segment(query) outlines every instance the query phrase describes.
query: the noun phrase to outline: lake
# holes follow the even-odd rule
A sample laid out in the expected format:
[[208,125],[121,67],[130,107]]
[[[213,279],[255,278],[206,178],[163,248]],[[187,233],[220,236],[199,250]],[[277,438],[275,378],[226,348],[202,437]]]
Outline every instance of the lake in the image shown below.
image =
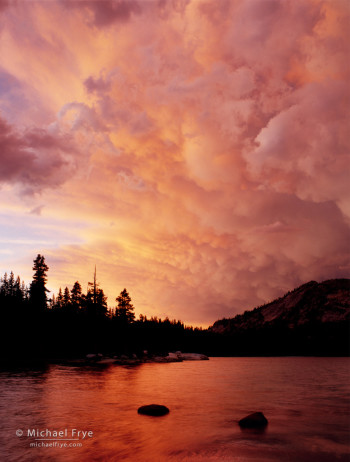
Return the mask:
[[[112,365],[104,367],[74,367],[51,365],[41,369],[1,371],[0,376],[1,403],[0,413],[1,437],[0,460],[5,462],[46,461],[55,462],[68,461],[136,461],[141,462],[206,461],[263,462],[345,462],[350,460],[349,440],[350,418],[350,358],[281,357],[275,358],[232,358],[212,358],[208,361],[189,361],[177,363],[148,363],[132,367]],[[254,411],[262,411],[270,422],[265,431],[241,430],[237,423],[239,419]],[[170,413],[163,417],[149,417],[136,413],[139,406],[152,403],[163,404],[170,408]]]

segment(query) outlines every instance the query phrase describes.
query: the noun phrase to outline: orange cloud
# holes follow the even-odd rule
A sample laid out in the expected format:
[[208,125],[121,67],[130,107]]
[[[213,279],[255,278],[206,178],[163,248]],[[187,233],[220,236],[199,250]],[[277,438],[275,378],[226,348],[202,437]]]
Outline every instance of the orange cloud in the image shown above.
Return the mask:
[[[20,266],[36,255],[39,233],[42,244],[39,251],[48,257],[52,289],[80,280],[83,286],[90,280],[96,262],[100,283],[109,296],[110,305],[123,287],[128,287],[138,312],[161,315],[203,325],[258,305],[308,280],[347,276],[350,203],[347,184],[349,103],[347,55],[349,50],[346,1],[250,1],[116,2],[74,2],[58,1],[10,4],[0,14],[1,53],[0,90],[2,165],[0,180],[5,189],[4,204],[9,208],[12,193],[19,205],[14,214],[29,225],[32,245],[20,246],[24,233],[16,226],[18,237],[12,244],[11,255]],[[31,215],[31,222],[23,209],[41,212]]]

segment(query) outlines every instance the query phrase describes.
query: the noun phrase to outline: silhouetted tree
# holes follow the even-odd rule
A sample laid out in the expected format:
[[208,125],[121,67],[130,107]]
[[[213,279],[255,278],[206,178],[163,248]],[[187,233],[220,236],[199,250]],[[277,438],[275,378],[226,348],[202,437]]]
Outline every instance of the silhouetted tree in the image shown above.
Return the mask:
[[17,304],[19,304],[25,301],[26,299],[26,290],[25,286],[23,282],[21,283],[20,277],[18,275],[14,283],[13,297],[15,298]]
[[29,299],[29,289],[25,284],[23,280],[21,283],[21,293],[22,291],[24,301],[28,301]]
[[96,264],[95,266],[94,277],[94,281],[92,282],[88,282],[88,286],[89,288],[87,294],[88,296],[88,294],[92,295],[93,303],[94,304],[96,304],[97,300],[97,293],[99,284],[97,283],[96,272]]
[[125,288],[116,299],[117,302],[117,306],[115,310],[115,318],[123,322],[128,324],[134,322],[135,318],[134,308],[131,302],[131,298],[129,294]]
[[77,281],[76,281],[73,286],[72,290],[71,291],[71,302],[74,308],[77,309],[81,308],[82,298],[82,289],[80,283]]
[[11,271],[10,274],[10,276],[8,280],[8,295],[9,297],[13,297],[15,293],[15,280],[13,271]]
[[57,308],[59,309],[63,307],[63,295],[61,287],[60,286],[59,290],[56,300],[55,304],[55,308]]
[[70,292],[68,287],[65,287],[64,293],[63,296],[63,302],[66,308],[67,307],[69,306],[71,301]]
[[52,298],[49,301],[49,308],[52,309],[56,308],[56,298],[54,294],[53,294]]
[[2,276],[1,281],[0,294],[3,299],[4,298],[8,296],[8,276],[6,272],[5,272],[3,278]]
[[47,298],[46,293],[49,291],[46,287],[47,277],[47,273],[50,268],[46,265],[44,256],[39,254],[34,261],[33,269],[34,273],[33,280],[30,287],[30,302],[32,307],[37,311],[44,311],[47,307]]
[[87,294],[82,297],[85,310],[88,315],[93,317],[97,317],[101,318],[107,316],[107,298],[97,282],[96,275],[96,267],[95,265],[94,277],[94,281],[88,283],[88,287]]
[[84,303],[86,311],[89,315],[101,317],[107,315],[107,298],[104,293],[102,289],[98,288],[94,289],[89,289],[87,293],[84,297]]
[[9,278],[6,272],[0,280],[0,302],[2,307],[6,310],[10,310],[14,312],[16,308],[17,309],[21,307],[26,299],[26,294],[27,292],[24,283],[22,283],[18,275],[16,280],[12,271],[11,272]]

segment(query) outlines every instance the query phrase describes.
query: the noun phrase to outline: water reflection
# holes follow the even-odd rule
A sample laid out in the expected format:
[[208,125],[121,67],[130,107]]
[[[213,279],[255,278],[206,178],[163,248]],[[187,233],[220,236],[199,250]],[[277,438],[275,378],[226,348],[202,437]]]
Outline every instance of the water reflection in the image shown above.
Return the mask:
[[[268,462],[286,460],[314,462],[336,460],[342,462],[348,461],[349,401],[349,360],[345,358],[213,358],[209,361],[162,364],[146,364],[130,368],[116,366],[100,367],[70,367],[54,365],[42,370],[0,372],[0,389],[2,398],[0,406],[1,430],[5,438],[0,453],[0,459],[5,461],[118,461],[122,460],[139,461],[232,460]],[[93,438],[84,441],[82,447],[62,449],[52,448],[29,448],[28,438],[15,436],[15,430],[28,428],[49,429],[77,429],[94,431]],[[256,410],[263,411],[269,421],[268,427],[262,431],[240,428],[237,424],[239,419]],[[160,418],[139,415],[136,410],[142,405],[152,403],[164,404],[171,409],[169,414]]]

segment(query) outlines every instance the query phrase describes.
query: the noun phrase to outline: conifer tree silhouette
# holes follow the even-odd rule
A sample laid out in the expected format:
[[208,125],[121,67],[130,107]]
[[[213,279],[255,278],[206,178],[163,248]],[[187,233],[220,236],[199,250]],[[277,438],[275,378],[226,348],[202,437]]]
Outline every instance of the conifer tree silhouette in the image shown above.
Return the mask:
[[134,322],[135,318],[134,308],[131,302],[131,298],[127,290],[125,288],[116,299],[117,305],[115,312],[115,317],[119,320],[128,324]]
[[33,280],[30,286],[29,297],[32,309],[39,312],[44,311],[47,307],[47,297],[46,293],[50,291],[46,288],[47,277],[47,273],[49,268],[45,262],[44,256],[38,254],[34,262],[33,269],[34,273]]

